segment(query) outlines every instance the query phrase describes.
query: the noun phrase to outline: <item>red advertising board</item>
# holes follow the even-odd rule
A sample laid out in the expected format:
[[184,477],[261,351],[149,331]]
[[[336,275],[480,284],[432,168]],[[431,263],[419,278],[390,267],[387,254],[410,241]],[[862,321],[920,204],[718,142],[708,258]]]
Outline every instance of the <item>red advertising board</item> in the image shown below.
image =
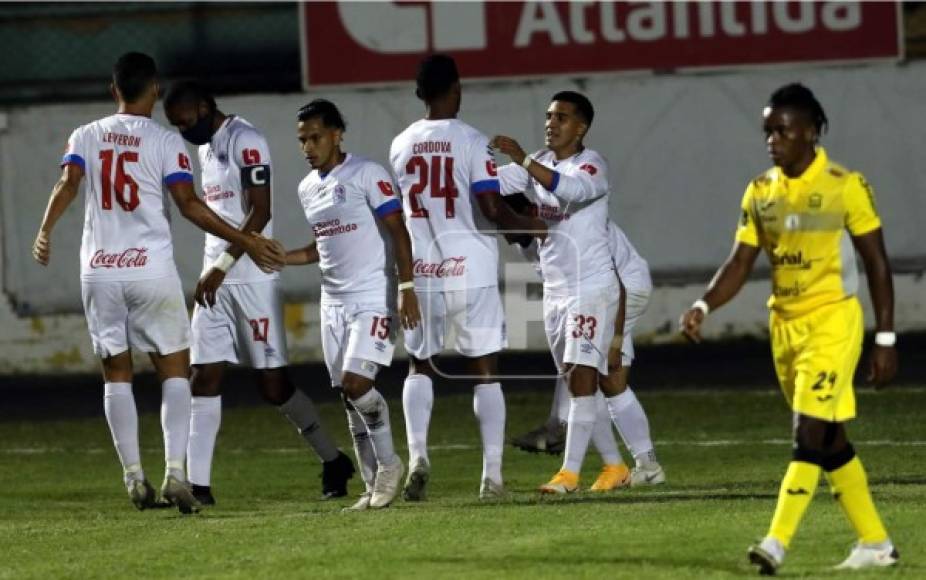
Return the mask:
[[902,58],[902,34],[900,2],[793,2],[763,1],[739,2],[583,2],[312,2],[301,5],[304,86],[308,87],[387,83],[411,80],[420,57],[434,51],[454,55],[462,75],[468,78],[523,77],[639,70],[667,70],[750,66],[785,63],[836,62]]

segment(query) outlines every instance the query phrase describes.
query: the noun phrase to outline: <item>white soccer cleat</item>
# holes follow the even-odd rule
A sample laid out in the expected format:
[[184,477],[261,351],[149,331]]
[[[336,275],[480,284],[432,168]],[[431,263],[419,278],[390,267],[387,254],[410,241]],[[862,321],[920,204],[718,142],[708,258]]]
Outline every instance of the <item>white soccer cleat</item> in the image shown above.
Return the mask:
[[403,491],[403,498],[407,501],[424,501],[426,498],[426,487],[430,474],[430,465],[425,459],[419,458],[413,467],[411,466]]
[[749,562],[758,567],[758,571],[760,575],[775,575],[777,570],[781,565],[783,561],[785,553],[785,549],[779,541],[773,538],[765,537],[758,545],[754,545],[749,548],[747,553]]
[[344,508],[341,510],[345,512],[352,511],[365,511],[370,508],[370,504],[372,496],[372,491],[366,491],[361,495],[355,503],[350,506]]
[[369,505],[370,509],[380,509],[389,506],[395,498],[397,496],[404,472],[404,466],[400,459],[396,457],[392,465],[380,465],[377,470],[372,493]]
[[494,481],[488,478],[482,479],[479,495],[479,499],[484,501],[501,500],[507,498],[507,493],[503,484]]
[[649,463],[643,466],[637,466],[631,470],[630,479],[630,487],[652,486],[664,484],[666,480],[665,473],[660,464],[655,463]]
[[899,554],[891,541],[889,540],[881,544],[875,545],[866,545],[858,542],[853,548],[849,556],[841,563],[833,568],[837,570],[857,570],[866,568],[883,567],[887,567],[895,565],[899,559]]

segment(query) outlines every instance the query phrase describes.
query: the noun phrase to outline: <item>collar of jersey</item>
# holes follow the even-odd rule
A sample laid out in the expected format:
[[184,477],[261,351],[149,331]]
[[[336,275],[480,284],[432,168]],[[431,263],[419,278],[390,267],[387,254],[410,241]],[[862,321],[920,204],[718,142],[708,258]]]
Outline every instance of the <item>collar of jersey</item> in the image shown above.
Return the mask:
[[230,124],[235,117],[235,115],[228,115],[225,120],[216,131],[213,135],[210,141],[210,145],[220,137],[227,131]]
[[777,177],[784,182],[791,184],[801,183],[806,185],[812,182],[822,171],[828,162],[828,157],[826,151],[821,145],[816,148],[816,155],[814,160],[802,174],[794,178],[790,178],[784,174],[780,167],[775,167]]
[[341,167],[347,164],[351,157],[351,153],[347,152],[343,161],[337,165],[328,172],[323,174],[320,170],[318,173],[320,179],[323,180],[327,179],[327,177],[334,173]]

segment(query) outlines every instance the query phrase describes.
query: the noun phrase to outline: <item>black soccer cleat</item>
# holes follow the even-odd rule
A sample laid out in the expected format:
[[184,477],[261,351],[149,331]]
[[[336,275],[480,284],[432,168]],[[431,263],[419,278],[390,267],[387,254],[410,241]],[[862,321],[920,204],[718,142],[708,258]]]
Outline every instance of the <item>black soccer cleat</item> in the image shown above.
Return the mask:
[[192,484],[191,487],[191,491],[194,498],[203,506],[214,506],[216,502],[214,497],[211,493],[211,486],[203,486]]
[[350,458],[340,450],[338,456],[334,459],[323,463],[323,470],[321,475],[322,481],[322,499],[326,500],[336,498],[347,496],[347,483],[352,477],[356,470]]
[[510,442],[514,446],[522,450],[533,453],[545,453],[553,455],[558,455],[562,453],[565,447],[566,431],[565,426],[561,424],[554,427],[545,424],[522,435],[512,438]]

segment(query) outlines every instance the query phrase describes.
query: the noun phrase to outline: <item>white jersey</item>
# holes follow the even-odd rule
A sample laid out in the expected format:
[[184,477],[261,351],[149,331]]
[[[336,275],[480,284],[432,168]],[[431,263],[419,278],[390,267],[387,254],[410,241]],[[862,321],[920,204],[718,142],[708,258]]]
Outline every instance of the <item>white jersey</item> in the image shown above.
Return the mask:
[[[652,289],[652,283],[648,264],[645,259],[640,256],[623,231],[617,224],[609,220],[608,225],[609,236],[608,240],[612,261],[617,272],[628,293],[650,293]],[[523,257],[535,265],[538,273],[542,279],[542,272],[540,267],[537,240],[533,239],[530,245],[526,247],[516,244],[518,250]]]
[[596,151],[585,149],[572,157],[557,161],[552,151],[544,150],[532,155],[533,159],[555,171],[551,192],[531,177],[523,167],[512,163],[498,169],[502,195],[522,192],[537,207],[537,215],[546,222],[548,229],[547,238],[540,247],[539,254],[545,293],[560,295],[574,295],[581,288],[597,288],[612,283],[614,266],[608,244],[608,202],[609,190],[606,161]]
[[620,227],[609,219],[608,226],[608,239],[610,252],[614,266],[621,280],[628,292],[639,293],[649,293],[652,289],[652,283],[648,263],[639,254]]
[[439,291],[498,286],[498,248],[494,233],[483,233],[495,229],[477,207],[476,196],[499,192],[496,167],[486,136],[458,119],[427,120],[423,119],[412,124],[393,140],[390,151],[390,161],[402,193],[407,227],[410,233],[413,253],[416,291]]
[[395,187],[389,174],[380,164],[349,153],[343,162],[325,175],[314,169],[299,185],[298,194],[316,241],[320,258],[319,265],[322,276],[322,304],[359,303],[385,305],[392,304],[387,299],[396,279],[393,253],[389,237],[381,223],[376,219],[401,211],[401,203],[395,194]]
[[147,117],[128,114],[115,114],[77,128],[70,136],[62,164],[75,164],[83,169],[86,180],[85,218],[81,249],[81,278],[87,280],[109,280],[126,281],[156,278],[176,274],[172,248],[169,208],[166,198],[166,186],[182,181],[193,182],[189,157],[179,134],[169,130]]
[[[244,193],[241,182],[242,168],[258,165],[271,165],[270,151],[265,138],[254,126],[240,117],[230,116],[215,133],[210,142],[199,147],[198,152],[201,169],[204,202],[220,217],[235,228],[240,228],[251,209],[251,202]],[[247,254],[243,254],[226,274],[223,284],[238,284],[278,278],[278,273],[267,274],[260,270]],[[229,243],[221,237],[205,233],[204,268],[212,264],[228,248]],[[262,234],[269,238],[273,236],[272,219],[264,226]]]

